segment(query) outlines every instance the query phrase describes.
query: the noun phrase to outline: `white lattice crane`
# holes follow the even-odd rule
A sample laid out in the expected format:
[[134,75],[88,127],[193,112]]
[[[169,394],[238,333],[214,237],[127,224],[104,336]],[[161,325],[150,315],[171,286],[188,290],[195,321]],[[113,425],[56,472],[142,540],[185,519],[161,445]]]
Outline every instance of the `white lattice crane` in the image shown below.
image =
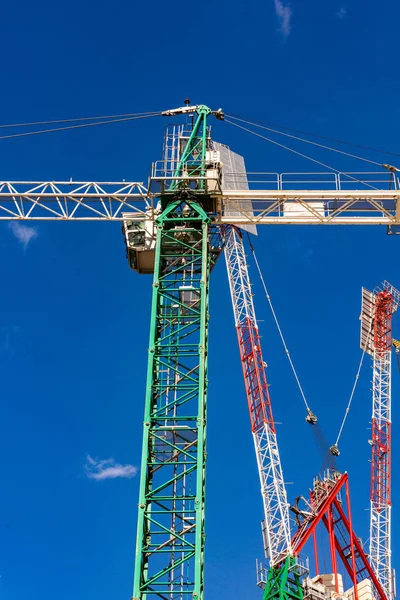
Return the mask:
[[261,488],[264,511],[264,527],[263,527],[265,551],[271,565],[275,565],[291,553],[291,536],[289,516],[289,508],[280,457],[266,374],[266,364],[263,358],[260,336],[255,312],[246,256],[241,231],[233,226],[225,226],[225,255],[237,334],[246,392]]

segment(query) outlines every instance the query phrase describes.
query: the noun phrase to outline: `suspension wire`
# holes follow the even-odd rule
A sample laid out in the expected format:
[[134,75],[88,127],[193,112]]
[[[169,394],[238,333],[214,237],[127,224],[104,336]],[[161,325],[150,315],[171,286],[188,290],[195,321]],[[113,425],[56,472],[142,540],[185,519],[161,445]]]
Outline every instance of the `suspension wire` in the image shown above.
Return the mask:
[[339,441],[350,410],[354,395],[359,379],[360,374],[364,359],[370,335],[369,335],[364,349],[362,354],[356,375],[353,385],[349,400],[346,408],[344,417],[340,427],[338,435],[335,444],[336,447],[338,447]]
[[258,137],[296,154],[302,157],[310,160],[322,166],[331,170],[336,171],[336,169],[334,169],[328,165],[310,157],[302,153],[282,144],[278,142],[251,130],[225,118],[225,122],[233,125]]
[[230,120],[225,118],[225,122],[233,125],[258,137],[289,151],[324,167],[336,173],[340,173],[353,181],[360,183],[372,189],[378,189],[378,188],[360,180],[354,177],[347,173],[342,173],[337,169],[313,158],[296,150],[269,138]]
[[262,285],[274,319],[277,328],[285,351],[287,357],[289,362],[298,387],[306,408],[308,413],[312,412],[307,401],[305,394],[302,387],[296,370],[291,357],[288,349],[276,314],[261,270],[255,251],[248,233],[247,235],[250,247],[258,272]]
[[[258,119],[251,119],[257,123],[290,131],[301,134],[306,135],[332,142],[338,143],[349,146],[372,151],[378,153],[390,155],[400,157],[400,154],[386,150],[379,149],[369,146],[346,141],[341,140],[302,130],[300,130],[277,124],[264,122]],[[228,115],[232,118],[239,118],[244,119],[245,117],[238,115]]]
[[80,124],[69,126],[53,128],[35,131],[12,134],[0,136],[0,140],[4,139],[8,139],[42,134],[46,133],[76,129],[121,122],[148,118],[156,116],[160,116],[161,113],[152,113],[140,116],[136,116],[124,118],[107,120],[103,121],[99,121],[92,123],[88,123]]
[[322,473],[326,468],[335,469],[335,458],[338,454],[332,454],[329,444],[315,415],[311,410],[307,400],[302,386],[292,359],[285,340],[275,311],[256,255],[255,250],[248,233],[247,234],[248,241],[264,291],[280,337],[287,357],[302,398],[307,411],[307,417],[311,416],[314,420],[305,419],[311,424],[313,436],[318,450],[323,460],[323,464],[320,472]]
[[[129,117],[150,116],[156,114],[155,112],[143,112],[141,113],[129,113],[112,115],[85,117],[63,119],[43,121],[30,122],[9,124],[0,124],[0,129],[8,128],[23,127],[54,124],[87,121],[103,119],[116,119],[125,117]],[[161,114],[161,111],[157,113],[157,114]]]
[[377,162],[363,157],[346,152],[309,140],[296,136],[268,127],[230,115],[226,115],[234,119],[242,122],[274,133],[287,137],[312,145],[356,159],[382,167],[382,163]]

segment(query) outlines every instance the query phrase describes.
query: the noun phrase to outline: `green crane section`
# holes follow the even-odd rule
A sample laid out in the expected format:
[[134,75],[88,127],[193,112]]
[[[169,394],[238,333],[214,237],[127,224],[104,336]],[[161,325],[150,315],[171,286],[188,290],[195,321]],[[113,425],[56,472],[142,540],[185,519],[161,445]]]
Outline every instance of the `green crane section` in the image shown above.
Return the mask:
[[207,117],[213,112],[208,107],[201,105],[196,108],[196,112],[198,116],[194,124],[189,138],[178,163],[175,173],[176,179],[171,184],[170,190],[176,189],[180,184],[180,178],[183,172],[190,176],[199,178],[199,186],[203,191],[205,187],[204,178],[206,174],[206,157],[208,136],[207,135]]
[[[192,598],[202,600],[204,592],[205,495],[206,430],[207,419],[209,288],[210,272],[221,250],[219,230],[212,223],[213,205],[201,182],[194,191],[182,183],[181,176],[189,161],[204,162],[207,140],[206,132],[208,111],[201,110],[193,127],[193,139],[188,142],[175,179],[160,197],[161,213],[156,222],[156,235],[150,335],[146,393],[133,596],[135,600],[147,598]],[[205,173],[202,167],[199,172],[202,179]]]
[[299,572],[295,557],[291,556],[287,556],[285,560],[278,566],[269,568],[263,596],[263,600],[303,600],[304,594],[301,580],[301,576]]

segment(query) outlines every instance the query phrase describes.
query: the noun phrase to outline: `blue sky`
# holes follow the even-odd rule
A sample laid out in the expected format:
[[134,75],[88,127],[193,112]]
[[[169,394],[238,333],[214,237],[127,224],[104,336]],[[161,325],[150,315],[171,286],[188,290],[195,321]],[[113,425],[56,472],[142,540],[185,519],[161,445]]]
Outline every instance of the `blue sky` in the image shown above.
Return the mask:
[[[128,270],[120,227],[116,224],[41,223],[23,232],[0,223],[0,368],[2,387],[0,430],[2,489],[0,496],[0,593],[3,599],[60,600],[127,600],[131,592],[142,421],[151,280]],[[2,7],[0,46],[3,87],[0,122],[7,123],[166,109],[180,105],[185,97],[229,112],[398,152],[400,128],[397,112],[400,85],[396,68],[399,3],[389,0],[384,7],[358,0],[307,0],[203,3],[194,7],[177,4],[112,2],[30,3],[23,1]],[[358,322],[361,286],[373,287],[384,278],[399,286],[398,238],[386,236],[384,229],[304,228],[262,229],[255,246],[307,396],[331,442],[336,436],[359,361]],[[254,560],[262,555],[259,525],[262,509],[225,270],[222,259],[212,274],[211,309],[207,553],[207,597],[260,598],[255,582]],[[3,180],[146,180],[151,162],[160,158],[164,120],[158,119],[0,141]],[[285,475],[290,497],[306,493],[321,463],[304,420],[304,412],[253,268],[254,290],[269,377]],[[340,467],[350,473],[354,523],[358,533],[366,538],[368,527],[370,366],[367,360],[342,441]],[[310,170],[310,164],[226,124],[215,123],[215,137],[245,156],[248,170],[283,171]],[[399,375],[393,373],[394,465],[400,460],[397,442]],[[350,168],[348,161],[321,151],[313,155],[339,168]],[[396,516],[400,486],[394,469],[394,541],[399,534]],[[364,169],[363,163],[350,163],[355,171]],[[100,478],[104,469],[116,478]],[[400,316],[394,330],[400,336]]]

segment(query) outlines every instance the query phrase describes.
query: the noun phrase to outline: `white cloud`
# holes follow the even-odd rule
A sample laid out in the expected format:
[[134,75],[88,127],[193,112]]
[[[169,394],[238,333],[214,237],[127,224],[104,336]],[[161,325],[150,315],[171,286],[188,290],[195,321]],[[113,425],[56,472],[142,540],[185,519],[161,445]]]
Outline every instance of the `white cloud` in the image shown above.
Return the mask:
[[336,16],[340,19],[342,19],[346,17],[347,15],[347,9],[345,7],[341,7],[337,13],[336,12]]
[[20,242],[24,249],[26,249],[31,241],[38,236],[38,232],[36,228],[22,224],[16,221],[12,221],[8,224],[10,229],[19,242]]
[[97,480],[97,481],[109,479],[124,478],[132,478],[137,474],[138,468],[130,464],[124,465],[115,462],[115,459],[111,458],[103,460],[99,460],[88,455],[86,457],[86,463],[83,467],[88,478]]
[[280,21],[280,26],[279,30],[285,38],[289,36],[291,32],[291,26],[292,10],[289,4],[285,4],[280,0],[274,0],[275,11],[277,16]]

